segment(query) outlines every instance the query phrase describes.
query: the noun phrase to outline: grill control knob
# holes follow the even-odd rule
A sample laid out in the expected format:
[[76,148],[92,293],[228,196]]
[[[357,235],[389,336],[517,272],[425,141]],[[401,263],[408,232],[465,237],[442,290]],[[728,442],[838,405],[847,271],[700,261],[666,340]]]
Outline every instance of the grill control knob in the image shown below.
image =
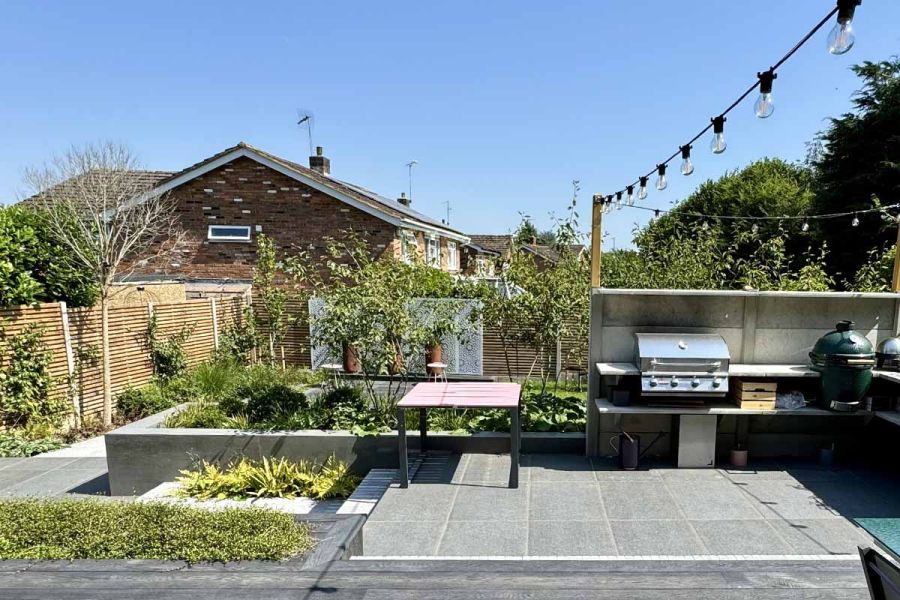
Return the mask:
[[656,387],[658,384],[658,382],[656,378],[650,378],[648,382],[649,386],[652,387]]
[[720,387],[721,383],[721,380],[718,378],[714,378],[712,382],[712,386],[715,388],[716,388]]
[[673,376],[670,382],[671,387],[674,387],[672,388],[678,387],[679,383],[679,382],[677,378]]
[[699,387],[700,384],[700,380],[696,377],[694,377],[691,382],[691,386],[694,388]]

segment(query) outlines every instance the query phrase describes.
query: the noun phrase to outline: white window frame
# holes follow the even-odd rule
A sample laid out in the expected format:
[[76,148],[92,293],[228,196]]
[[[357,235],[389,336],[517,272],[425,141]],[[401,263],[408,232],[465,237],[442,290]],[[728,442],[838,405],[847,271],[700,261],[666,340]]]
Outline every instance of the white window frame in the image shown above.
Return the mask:
[[439,238],[435,235],[428,235],[426,239],[426,263],[430,266],[440,268],[440,243]]
[[460,261],[459,260],[459,250],[456,242],[448,240],[447,243],[447,264],[448,270],[455,271],[459,270]]
[[[226,225],[218,224],[216,225],[209,225],[207,238],[209,241],[224,242],[238,242],[245,243],[251,241],[251,226],[247,225]],[[236,229],[238,228],[246,230],[246,235],[218,235],[214,233],[214,229],[221,229],[223,228]]]
[[414,259],[417,248],[417,242],[415,233],[413,231],[406,229],[401,229],[400,234],[401,260],[406,263],[411,263]]

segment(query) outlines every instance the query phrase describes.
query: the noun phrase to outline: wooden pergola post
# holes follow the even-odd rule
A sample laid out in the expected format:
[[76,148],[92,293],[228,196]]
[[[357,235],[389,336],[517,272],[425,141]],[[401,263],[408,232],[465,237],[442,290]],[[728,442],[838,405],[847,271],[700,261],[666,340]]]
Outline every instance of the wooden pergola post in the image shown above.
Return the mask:
[[[593,195],[592,212],[591,251],[591,288],[600,287],[601,252],[602,236],[602,218],[603,196],[599,194]],[[895,283],[897,279],[897,266],[895,262]]]
[[893,273],[891,289],[894,293],[900,292],[900,219],[898,219],[897,236],[895,246],[895,252],[893,268]]

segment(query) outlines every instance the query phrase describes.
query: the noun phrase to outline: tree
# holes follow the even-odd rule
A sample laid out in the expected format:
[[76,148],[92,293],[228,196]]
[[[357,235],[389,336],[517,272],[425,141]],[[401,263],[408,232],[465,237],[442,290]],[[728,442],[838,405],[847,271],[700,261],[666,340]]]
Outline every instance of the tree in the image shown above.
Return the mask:
[[[820,133],[808,161],[814,170],[815,182],[814,212],[822,214],[873,208],[873,195],[883,199],[896,199],[900,190],[900,57],[878,63],[868,62],[853,67],[853,71],[862,79],[862,86],[853,97],[854,111],[830,120],[828,128]],[[831,250],[827,263],[829,274],[848,281],[867,261],[870,248],[880,250],[895,240],[896,224],[886,221],[876,214],[859,215],[859,226],[851,228],[850,218],[822,220],[815,228],[817,237],[828,244]]]
[[136,265],[145,266],[152,261],[163,261],[180,250],[181,235],[178,230],[173,201],[167,194],[155,194],[147,179],[139,176],[139,166],[134,156],[126,147],[111,142],[78,149],[74,148],[42,167],[27,171],[26,180],[35,193],[32,201],[42,211],[49,231],[61,248],[70,265],[85,274],[98,288],[101,311],[101,351],[103,378],[103,422],[110,425],[112,419],[109,328],[109,290],[117,279],[126,276]]
[[266,345],[270,364],[275,364],[275,349],[277,345],[281,344],[290,324],[286,309],[287,291],[276,282],[276,275],[278,267],[275,244],[268,236],[261,234],[257,237],[257,263],[253,271],[253,286],[257,291],[262,302],[264,311],[254,311],[254,323],[261,326],[266,331],[267,339]]
[[44,302],[65,301],[71,306],[91,306],[96,300],[96,290],[90,279],[78,270],[71,267],[60,253],[48,231],[43,214],[25,207],[0,208],[0,306],[12,306]]

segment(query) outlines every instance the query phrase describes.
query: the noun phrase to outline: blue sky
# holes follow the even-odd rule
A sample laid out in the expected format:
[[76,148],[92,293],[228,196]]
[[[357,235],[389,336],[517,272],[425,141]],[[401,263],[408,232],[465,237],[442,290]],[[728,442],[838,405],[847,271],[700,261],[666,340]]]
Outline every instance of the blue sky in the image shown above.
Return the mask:
[[[451,224],[470,233],[503,233],[515,228],[521,212],[532,215],[539,226],[549,226],[548,211],[562,212],[571,193],[571,180],[580,179],[582,224],[587,229],[590,194],[617,190],[678,149],[834,5],[828,0],[797,0],[764,4],[716,0],[532,2],[304,2],[52,2],[5,0],[0,36],[0,201],[11,202],[22,192],[22,171],[73,145],[110,138],[130,145],[148,168],[178,170],[241,140],[303,163],[308,155],[307,138],[296,126],[298,106],[315,113],[314,143],[325,147],[334,175],[393,197],[408,188],[406,163],[415,158],[413,206],[434,216],[444,216],[444,201],[452,203]],[[801,160],[808,140],[826,124],[825,118],[846,111],[857,81],[847,68],[855,62],[884,59],[900,50],[900,1],[865,0],[856,16],[857,45],[844,57],[825,52],[826,28],[782,68],[775,84],[776,114],[763,122],[752,115],[752,97],[728,118],[728,152],[713,157],[706,138],[695,145],[695,175],[685,179],[673,165],[668,191],[652,192],[645,205],[664,209],[703,181],[767,155]],[[630,241],[633,224],[646,222],[649,212],[624,210],[605,217],[604,226],[620,248]]]

